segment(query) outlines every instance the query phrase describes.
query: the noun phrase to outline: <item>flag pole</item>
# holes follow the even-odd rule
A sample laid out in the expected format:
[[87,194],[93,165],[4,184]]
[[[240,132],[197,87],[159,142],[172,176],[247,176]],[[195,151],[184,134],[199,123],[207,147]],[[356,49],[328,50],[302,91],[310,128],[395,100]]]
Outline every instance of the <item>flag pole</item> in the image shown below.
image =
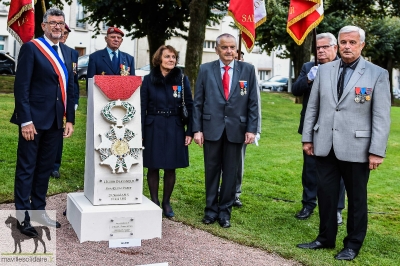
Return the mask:
[[42,7],[43,13],[44,15],[46,13],[46,9],[45,2],[44,0],[41,0]]
[[241,34],[242,32],[240,31],[238,39],[239,39],[238,44],[238,56],[237,54],[238,58],[238,61],[241,61],[241,48],[242,38],[242,34]]
[[318,66],[317,51],[317,47],[316,34],[317,36],[316,28],[314,28],[313,31],[313,41],[314,45],[313,46],[314,50],[313,48],[314,56],[314,62],[315,66]]

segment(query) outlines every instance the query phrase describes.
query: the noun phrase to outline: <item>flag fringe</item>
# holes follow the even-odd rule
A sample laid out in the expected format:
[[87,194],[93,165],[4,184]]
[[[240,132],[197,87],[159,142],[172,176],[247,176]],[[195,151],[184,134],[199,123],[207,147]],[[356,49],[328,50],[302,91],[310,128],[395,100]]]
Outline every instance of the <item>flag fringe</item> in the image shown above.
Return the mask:
[[309,26],[303,35],[301,39],[298,39],[288,26],[287,27],[287,31],[289,34],[297,44],[297,45],[301,45],[304,41],[306,37],[307,37],[309,33],[313,28],[317,27],[322,20],[324,16],[323,13],[318,19]]
[[260,25],[266,21],[267,17],[266,16],[264,17],[255,24],[255,28],[259,27]]
[[[288,27],[289,27],[296,23],[302,19],[306,17],[319,8],[320,4],[321,3],[318,3],[306,11],[302,13],[298,16],[294,18],[287,22]],[[310,2],[314,2],[316,1],[312,1]]]
[[255,38],[248,30],[248,29],[241,25],[236,19],[233,13],[229,10],[228,9],[228,14],[232,17],[234,21],[236,26],[240,29],[240,31],[245,33],[251,40],[253,44],[250,48],[248,47],[246,42],[244,40],[243,42],[246,48],[247,52],[251,52],[254,46]]
[[8,30],[11,35],[18,41],[20,45],[24,44],[19,35],[13,30],[9,27],[8,26]]

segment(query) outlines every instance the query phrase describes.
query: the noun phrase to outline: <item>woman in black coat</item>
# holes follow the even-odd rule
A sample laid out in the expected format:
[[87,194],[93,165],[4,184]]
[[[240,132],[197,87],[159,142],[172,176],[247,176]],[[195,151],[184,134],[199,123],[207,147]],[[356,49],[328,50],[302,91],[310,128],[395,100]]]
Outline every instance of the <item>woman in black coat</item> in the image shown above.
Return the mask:
[[[153,57],[152,62],[154,67],[149,74],[145,76],[141,87],[141,109],[143,144],[144,148],[143,155],[143,165],[148,168],[147,178],[151,199],[155,204],[160,205],[158,198],[159,178],[159,170],[164,168],[164,184],[162,204],[163,214],[169,218],[173,217],[174,213],[170,204],[170,198],[175,184],[176,176],[175,169],[189,166],[188,145],[191,143],[193,135],[191,128],[191,118],[193,102],[189,83],[188,79],[176,65],[178,60],[178,52],[171,46],[162,45],[156,52]],[[189,122],[185,132],[185,126],[182,122],[180,114],[183,96],[189,115]]]

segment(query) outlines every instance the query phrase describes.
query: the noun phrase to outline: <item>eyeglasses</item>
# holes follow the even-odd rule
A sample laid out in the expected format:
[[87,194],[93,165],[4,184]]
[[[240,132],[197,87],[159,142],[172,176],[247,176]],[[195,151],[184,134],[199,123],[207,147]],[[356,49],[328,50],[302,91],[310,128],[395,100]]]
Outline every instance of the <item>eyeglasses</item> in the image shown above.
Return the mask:
[[317,51],[321,49],[324,50],[328,49],[330,46],[333,46],[333,44],[329,45],[319,46],[316,47]]
[[65,22],[59,22],[52,21],[48,22],[43,22],[48,24],[52,27],[56,27],[57,25],[61,27],[64,27],[65,26]]

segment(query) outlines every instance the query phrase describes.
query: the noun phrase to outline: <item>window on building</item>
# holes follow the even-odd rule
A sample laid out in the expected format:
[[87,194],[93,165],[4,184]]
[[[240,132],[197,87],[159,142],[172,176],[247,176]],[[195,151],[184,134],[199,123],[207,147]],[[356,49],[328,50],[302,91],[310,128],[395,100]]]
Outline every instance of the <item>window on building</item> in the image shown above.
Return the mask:
[[214,41],[204,41],[203,48],[212,49],[214,49],[216,45],[216,42]]
[[214,21],[213,21],[209,22],[209,24],[207,26],[207,27],[212,28],[216,28],[220,25],[216,22]]
[[0,14],[5,15],[9,14],[8,13],[8,11],[7,6],[6,6],[2,3],[0,3]]
[[0,51],[5,51],[5,44],[6,36],[1,36],[0,34]]
[[259,79],[262,80],[267,80],[270,74],[270,71],[268,70],[258,70]]
[[86,16],[84,12],[85,10],[81,2],[79,1],[77,1],[77,5],[76,20],[76,27],[79,28],[86,29],[86,23],[81,20]]
[[107,31],[109,27],[107,24],[108,23],[104,21],[102,24],[102,29],[103,31]]

